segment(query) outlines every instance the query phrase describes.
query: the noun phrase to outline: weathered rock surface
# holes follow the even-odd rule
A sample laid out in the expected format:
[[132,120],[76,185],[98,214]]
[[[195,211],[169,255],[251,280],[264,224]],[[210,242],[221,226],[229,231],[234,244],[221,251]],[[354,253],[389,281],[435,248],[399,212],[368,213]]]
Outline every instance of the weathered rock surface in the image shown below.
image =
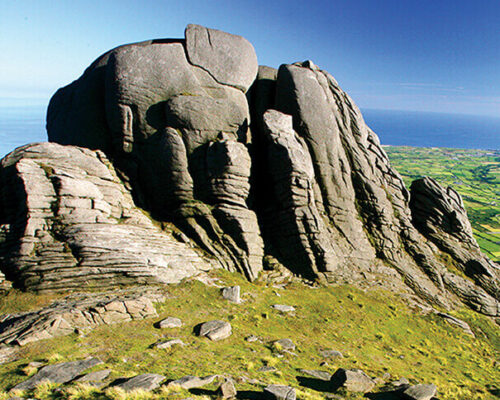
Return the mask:
[[409,400],[431,400],[437,392],[437,387],[433,384],[420,384],[411,386],[403,391],[404,396]]
[[172,385],[180,387],[187,390],[196,388],[200,388],[204,386],[208,385],[214,381],[217,377],[217,375],[212,375],[204,377],[200,377],[194,376],[188,375],[190,376],[185,376],[179,379],[169,382],[168,385],[172,386]]
[[203,336],[208,338],[213,341],[217,341],[225,339],[232,335],[232,329],[231,324],[225,321],[215,320],[213,321],[206,322],[200,325],[199,330],[199,336]]
[[282,313],[290,313],[295,311],[295,309],[293,306],[287,305],[276,304],[271,306],[274,309]]
[[105,370],[96,371],[86,374],[82,376],[75,380],[75,382],[84,383],[97,383],[101,382],[107,378],[111,374],[111,370],[109,369],[103,369]]
[[295,390],[291,387],[283,385],[277,385],[273,384],[268,386],[264,390],[264,398],[270,400],[296,400],[296,394]]
[[227,378],[221,384],[217,390],[217,393],[221,399],[228,399],[235,398],[237,394],[237,391],[235,387],[233,379]]
[[186,344],[180,339],[168,339],[170,340],[163,341],[157,342],[159,343],[154,344],[154,347],[160,349],[169,349],[173,347],[174,346],[183,346]]
[[365,373],[361,370],[357,369],[353,369],[347,370],[348,369],[339,368],[332,376],[330,381],[331,381],[333,387],[335,388],[344,387],[347,391],[356,392],[360,392],[365,393],[371,391],[375,386],[375,382]]
[[99,359],[93,358],[89,358],[84,360],[60,363],[59,364],[49,365],[42,368],[33,376],[27,380],[17,385],[12,389],[17,390],[28,390],[33,389],[42,382],[47,381],[55,383],[66,383],[72,380],[86,370],[94,366],[102,363]]
[[[0,173],[0,270],[18,285],[37,289],[81,287],[82,283],[112,285],[134,282],[170,282],[217,265],[255,279],[263,267],[263,257],[303,277],[338,283],[362,282],[367,285],[381,285],[399,292],[413,292],[425,301],[448,309],[460,301],[485,315],[500,316],[499,267],[483,256],[474,240],[459,195],[426,179],[414,183],[410,194],[391,165],[375,134],[365,123],[358,108],[331,75],[309,61],[283,65],[277,70],[258,66],[252,45],[240,37],[190,24],[185,31],[185,40],[157,40],[118,47],[98,58],[77,81],[58,91],[50,102],[47,118],[49,141],[101,150],[96,152],[70,147],[64,156],[50,144],[21,149],[5,158]],[[136,210],[133,200],[158,220],[180,229],[213,260],[202,258],[186,241],[174,242],[168,232],[161,232]]]
[[163,381],[167,378],[165,376],[157,374],[146,373],[128,379],[113,386],[118,387],[126,391],[131,391],[136,389],[140,389],[148,391],[151,391],[159,387],[162,381]]
[[291,351],[295,350],[296,347],[292,340],[288,338],[283,338],[285,339],[280,339],[274,342],[275,346],[281,350],[287,351]]
[[2,160],[0,175],[0,223],[4,236],[0,240],[0,265],[9,278],[18,286],[39,291],[102,288],[115,288],[123,285],[173,283],[212,267],[209,260],[204,258],[186,244],[178,241],[169,233],[161,230],[135,206],[130,193],[118,177],[115,170],[102,152],[50,143],[44,143],[25,146],[14,151]]
[[179,318],[173,317],[167,317],[159,322],[158,324],[158,328],[163,329],[168,329],[177,328],[182,326],[182,322]]
[[306,375],[322,380],[326,381],[330,381],[332,374],[326,371],[316,370],[314,370],[300,369],[299,372]]
[[21,346],[36,341],[70,334],[78,330],[91,329],[103,324],[112,324],[158,316],[153,303],[164,300],[162,295],[141,293],[124,294],[76,295],[55,302],[49,306],[36,311],[14,314],[3,315],[0,321],[0,343],[15,346]]
[[239,303],[241,302],[240,293],[240,286],[234,286],[232,287],[226,287],[222,289],[222,294],[223,298],[230,301],[234,303]]

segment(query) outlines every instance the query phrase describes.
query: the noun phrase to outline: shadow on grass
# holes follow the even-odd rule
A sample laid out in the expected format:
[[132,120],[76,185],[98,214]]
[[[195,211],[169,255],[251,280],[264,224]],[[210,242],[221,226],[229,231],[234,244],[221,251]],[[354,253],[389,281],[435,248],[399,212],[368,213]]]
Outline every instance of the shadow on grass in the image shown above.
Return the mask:
[[366,393],[365,397],[372,400],[401,400],[402,398],[402,392],[397,390],[393,390],[393,391],[382,392],[376,393]]
[[301,376],[297,376],[296,378],[300,386],[302,386],[316,391],[323,392],[335,392],[337,388],[333,387],[331,382],[319,379]]

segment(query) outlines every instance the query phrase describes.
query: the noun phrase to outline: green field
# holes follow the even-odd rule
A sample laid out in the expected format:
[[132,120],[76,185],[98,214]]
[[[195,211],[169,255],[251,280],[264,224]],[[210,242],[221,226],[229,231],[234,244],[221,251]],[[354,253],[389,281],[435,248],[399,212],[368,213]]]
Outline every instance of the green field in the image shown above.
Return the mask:
[[408,188],[412,180],[426,176],[432,177],[444,186],[451,186],[460,193],[463,198],[477,240],[483,252],[496,262],[500,262],[500,150],[493,151],[452,149],[444,148],[424,148],[384,146],[392,164],[402,176]]

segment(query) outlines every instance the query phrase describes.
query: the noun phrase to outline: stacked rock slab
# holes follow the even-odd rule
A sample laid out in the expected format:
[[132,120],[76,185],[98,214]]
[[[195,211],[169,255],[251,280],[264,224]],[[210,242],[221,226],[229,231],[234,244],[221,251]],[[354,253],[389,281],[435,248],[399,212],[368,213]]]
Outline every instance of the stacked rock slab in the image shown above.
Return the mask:
[[115,288],[125,285],[147,283],[176,283],[184,278],[212,268],[211,264],[187,244],[177,241],[172,235],[160,229],[134,205],[130,193],[118,178],[113,167],[102,152],[51,143],[29,145],[17,149],[2,160],[0,175],[0,220],[3,238],[0,242],[0,264],[7,277],[19,287],[40,290],[58,290],[96,288]]
[[[474,309],[491,316],[499,316],[498,268],[480,253],[465,223],[461,225],[465,236],[447,230],[452,214],[467,222],[463,209],[456,209],[435,197],[430,208],[423,201],[429,190],[410,195],[399,175],[392,167],[375,134],[367,127],[358,108],[332,77],[309,61],[281,66],[279,70],[258,66],[253,46],[241,37],[189,24],[184,39],[150,41],[116,48],[97,59],[78,80],[56,92],[49,105],[47,124],[50,141],[102,150],[132,189],[133,199],[157,220],[172,222],[229,271],[239,271],[253,280],[262,268],[263,254],[303,276],[330,282],[377,281],[400,290],[410,290],[428,302],[448,308],[460,300]],[[114,214],[118,224],[100,223],[97,212],[109,213],[90,188],[38,163],[36,169],[45,173],[40,189],[29,185],[2,185],[3,199],[16,199],[34,209],[29,195],[67,198],[66,192],[78,199],[67,216],[58,210],[66,203],[57,201],[42,214],[36,221],[57,220],[54,247],[37,247],[48,228],[15,235],[9,232],[7,243],[20,243],[13,256],[4,257],[2,271],[26,286],[79,285],[86,275],[117,279],[98,256],[86,261],[94,236],[101,241],[123,226],[121,214]],[[6,172],[13,165],[22,166],[34,157],[20,154],[7,156],[2,174],[16,179],[23,174]],[[158,258],[150,257],[137,277],[162,276],[164,270],[156,267]],[[130,254],[116,252],[111,264],[127,266],[127,271],[134,271]],[[56,260],[41,261],[36,254],[47,249]],[[181,277],[192,273],[188,267],[171,270]],[[6,224],[6,216],[22,215],[14,209],[4,212],[1,223]],[[84,223],[75,223],[73,215],[83,210]],[[91,195],[72,194],[72,187]],[[73,157],[74,169],[83,161]],[[103,153],[90,153],[103,160]],[[144,244],[137,241],[136,253]],[[88,153],[73,147],[72,152]],[[452,266],[445,262],[451,256]]]

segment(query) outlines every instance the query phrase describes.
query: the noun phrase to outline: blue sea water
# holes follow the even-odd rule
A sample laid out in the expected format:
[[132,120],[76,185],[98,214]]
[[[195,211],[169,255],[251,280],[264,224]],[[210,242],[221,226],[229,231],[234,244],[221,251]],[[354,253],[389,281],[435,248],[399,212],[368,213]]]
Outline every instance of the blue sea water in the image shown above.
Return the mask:
[[[473,149],[500,149],[500,118],[452,114],[433,113],[364,109],[362,111],[366,122],[378,135],[382,144],[391,145],[401,145],[421,147],[447,147]],[[45,141],[47,140],[45,125],[46,106],[35,105],[25,106],[0,106],[0,158],[17,147],[27,143]]]

